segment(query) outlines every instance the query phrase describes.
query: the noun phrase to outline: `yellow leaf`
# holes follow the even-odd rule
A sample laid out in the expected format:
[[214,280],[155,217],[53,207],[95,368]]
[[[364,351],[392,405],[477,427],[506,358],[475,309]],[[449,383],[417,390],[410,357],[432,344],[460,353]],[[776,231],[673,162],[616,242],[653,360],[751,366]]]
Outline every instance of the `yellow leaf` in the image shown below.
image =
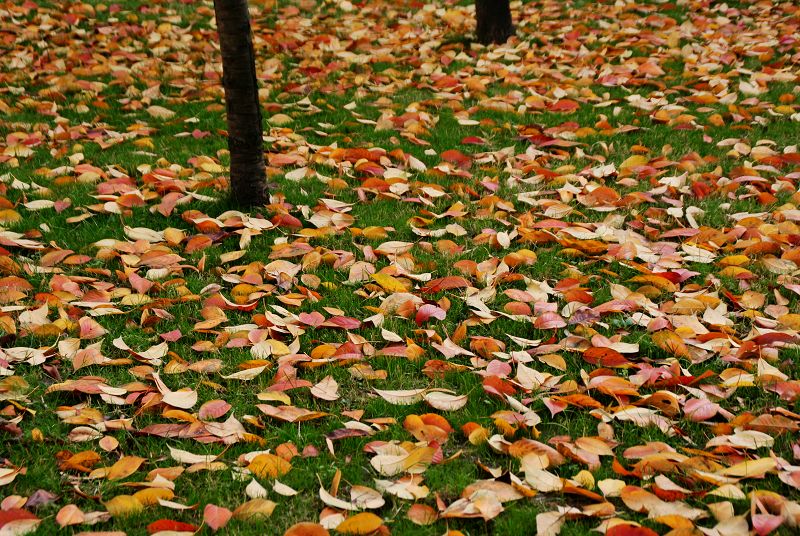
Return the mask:
[[642,155],[633,155],[628,158],[620,164],[619,168],[620,172],[627,172],[633,168],[642,166],[648,164],[648,158]]
[[734,279],[752,275],[752,272],[743,267],[731,266],[727,266],[719,272],[719,275],[728,278]]
[[336,527],[336,531],[344,534],[361,535],[366,535],[375,532],[383,523],[381,518],[373,513],[364,512],[350,517],[341,523]]
[[13,223],[17,222],[21,220],[21,216],[15,210],[11,209],[2,209],[0,212],[0,223]]
[[800,330],[800,314],[792,313],[787,313],[777,318],[778,321],[784,326],[790,329],[796,330]]
[[734,465],[717,472],[721,475],[739,478],[748,478],[765,474],[776,469],[778,463],[772,458],[761,458],[756,460],[749,460]]
[[174,498],[174,493],[172,490],[165,488],[145,488],[135,493],[133,497],[144,506],[152,506],[159,503],[159,499],[166,500],[170,500]]
[[106,478],[109,480],[119,480],[131,475],[144,463],[145,459],[137,456],[124,456],[111,466],[106,473]]
[[226,170],[220,165],[212,161],[207,161],[200,164],[200,168],[204,171],[211,173],[221,173]]
[[387,237],[388,235],[386,231],[383,227],[372,226],[368,226],[362,230],[362,234],[367,238],[372,240],[381,239]]
[[383,289],[391,293],[406,292],[409,290],[399,280],[386,274],[376,273],[371,276]]
[[262,498],[256,498],[242,504],[234,510],[233,517],[237,519],[247,520],[253,518],[266,518],[270,516],[276,506],[276,503]]
[[742,266],[747,264],[751,262],[751,259],[745,255],[734,255],[728,256],[719,259],[718,264],[725,266]]
[[142,511],[144,507],[137,499],[129,495],[120,495],[113,498],[104,504],[107,510],[112,517],[122,517],[131,515]]

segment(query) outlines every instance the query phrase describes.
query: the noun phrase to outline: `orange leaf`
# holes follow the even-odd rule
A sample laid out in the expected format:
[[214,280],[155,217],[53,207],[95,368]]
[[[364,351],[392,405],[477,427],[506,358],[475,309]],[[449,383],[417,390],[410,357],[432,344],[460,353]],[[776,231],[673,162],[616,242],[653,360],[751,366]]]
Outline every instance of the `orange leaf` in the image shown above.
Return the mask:
[[106,509],[112,517],[124,517],[143,511],[143,505],[131,495],[119,495],[104,503]]
[[606,531],[606,536],[658,536],[658,533],[649,528],[625,523],[614,525]]
[[361,535],[367,535],[376,531],[383,523],[381,518],[374,514],[367,512],[363,512],[348,518],[336,527],[336,531],[344,534]]
[[60,527],[62,527],[84,523],[85,518],[84,514],[75,504],[69,504],[60,509],[55,518]]
[[435,522],[438,518],[438,514],[435,509],[427,505],[418,503],[411,506],[408,511],[407,516],[412,522],[418,525],[429,525]]
[[653,334],[652,339],[655,344],[664,351],[677,357],[690,358],[689,350],[681,338],[676,333],[666,330],[662,330]]
[[260,454],[251,461],[248,468],[252,473],[261,478],[277,478],[284,475],[289,472],[292,466],[289,462],[278,456],[271,454]]
[[329,536],[329,531],[317,523],[301,522],[292,526],[285,532],[283,536]]

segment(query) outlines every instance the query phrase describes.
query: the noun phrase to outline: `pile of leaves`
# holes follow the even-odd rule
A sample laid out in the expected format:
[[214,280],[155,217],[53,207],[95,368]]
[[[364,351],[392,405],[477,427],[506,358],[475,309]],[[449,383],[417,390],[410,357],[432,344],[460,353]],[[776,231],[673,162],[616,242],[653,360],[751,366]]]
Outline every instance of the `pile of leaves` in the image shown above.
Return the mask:
[[219,59],[211,2],[66,2],[7,0],[0,3],[0,352],[0,535],[70,527],[82,534],[189,533],[225,530],[296,535],[527,533],[533,518],[539,535],[596,530],[608,535],[794,533],[800,525],[800,412],[800,192],[800,104],[800,7],[792,2],[597,2],[541,0],[512,4],[518,32],[506,45],[486,48],[473,43],[474,5],[449,2],[255,1],[251,4],[264,114],[271,203],[246,214],[227,201],[228,169]]

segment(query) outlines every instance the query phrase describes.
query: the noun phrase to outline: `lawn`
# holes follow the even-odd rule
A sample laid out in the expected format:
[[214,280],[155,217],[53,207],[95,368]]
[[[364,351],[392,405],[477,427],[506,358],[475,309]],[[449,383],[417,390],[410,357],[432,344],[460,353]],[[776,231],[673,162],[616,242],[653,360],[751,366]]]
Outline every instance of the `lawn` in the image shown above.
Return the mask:
[[800,524],[800,344],[800,102],[800,7],[794,2],[623,1],[541,0],[511,3],[518,34],[502,47],[474,44],[474,7],[470,2],[251,0],[271,204],[244,212],[228,198],[228,158],[218,49],[211,1],[0,1],[0,534],[79,534],[282,534],[299,522],[292,535],[343,534],[497,535],[524,534],[694,535],[795,534]]

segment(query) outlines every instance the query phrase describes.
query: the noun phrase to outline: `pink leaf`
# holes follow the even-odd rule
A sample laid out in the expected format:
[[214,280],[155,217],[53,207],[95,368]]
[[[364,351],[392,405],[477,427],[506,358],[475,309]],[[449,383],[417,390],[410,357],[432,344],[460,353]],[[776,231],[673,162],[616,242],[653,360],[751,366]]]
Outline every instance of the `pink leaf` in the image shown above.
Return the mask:
[[163,333],[159,335],[164,341],[170,342],[174,342],[178,340],[182,337],[182,332],[178,329],[169,332]]
[[684,412],[687,418],[694,422],[699,422],[708,420],[714,417],[718,412],[721,407],[717,404],[705,399],[689,399],[684,406]]
[[443,321],[446,317],[446,312],[438,306],[431,304],[423,304],[418,310],[414,321],[420,326],[432,317]]
[[347,330],[352,330],[360,328],[361,322],[355,318],[342,316],[334,316],[329,319],[324,325],[326,327],[338,327]]
[[153,282],[147,279],[140,276],[133,271],[128,277],[129,282],[131,286],[134,290],[140,294],[146,294],[154,284]]
[[760,536],[764,536],[769,534],[780,526],[785,519],[781,516],[766,514],[754,514],[751,519],[754,531]]
[[232,512],[229,509],[211,504],[207,504],[204,510],[204,522],[215,532],[226,525],[232,516]]
[[534,326],[539,329],[556,329],[565,327],[566,323],[562,317],[558,314],[553,312],[545,312],[534,321]]
[[108,332],[97,322],[92,318],[84,316],[80,318],[78,322],[80,330],[80,339],[92,339],[100,337]]
[[320,313],[316,311],[309,313],[301,313],[297,316],[302,323],[312,327],[318,327],[325,322],[325,317]]
[[209,419],[215,419],[221,417],[231,409],[231,405],[224,400],[216,399],[204,403],[199,410],[199,418],[204,420]]

